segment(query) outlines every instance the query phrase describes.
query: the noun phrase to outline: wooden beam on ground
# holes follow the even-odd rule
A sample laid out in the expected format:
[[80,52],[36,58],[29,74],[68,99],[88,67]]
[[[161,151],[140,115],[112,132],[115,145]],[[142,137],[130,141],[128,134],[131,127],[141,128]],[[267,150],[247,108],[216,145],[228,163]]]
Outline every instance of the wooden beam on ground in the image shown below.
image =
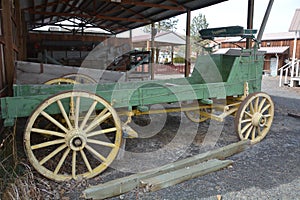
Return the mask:
[[156,191],[188,180],[195,178],[199,176],[202,176],[212,172],[220,170],[233,164],[233,161],[229,160],[226,160],[222,161],[217,159],[213,159],[206,162],[197,164],[192,166],[177,170],[171,172],[146,179],[141,180],[142,187],[145,188],[145,191],[148,192]]
[[250,142],[247,140],[231,144],[227,146],[209,151],[207,152],[172,163],[153,169],[135,174],[125,177],[118,179],[113,180],[105,183],[92,186],[83,191],[83,196],[88,199],[90,198],[95,199],[103,199],[119,195],[130,191],[139,186],[141,180],[146,179],[163,174],[165,174],[175,170],[181,169],[187,166],[196,165],[203,162],[213,159],[224,159],[228,157],[243,151],[250,146]]
[[300,114],[290,113],[288,113],[288,117],[289,116],[296,118],[300,118]]

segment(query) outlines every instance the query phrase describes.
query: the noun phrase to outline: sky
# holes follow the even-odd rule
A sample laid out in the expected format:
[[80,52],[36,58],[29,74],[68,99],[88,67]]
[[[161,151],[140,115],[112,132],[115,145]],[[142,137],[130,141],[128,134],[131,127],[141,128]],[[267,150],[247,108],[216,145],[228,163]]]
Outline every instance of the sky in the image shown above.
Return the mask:
[[[192,11],[191,16],[192,18],[200,13],[205,15],[210,28],[226,26],[230,26],[239,25],[247,29],[247,14],[248,0],[228,0],[228,1],[194,11]],[[288,32],[293,17],[297,8],[300,8],[300,0],[274,0],[271,12],[264,33],[271,33]],[[254,19],[253,23],[254,29],[260,30],[259,29],[269,2],[269,0],[254,0]],[[186,16],[186,14],[177,17],[179,20],[178,28],[176,32],[183,33],[184,35]]]

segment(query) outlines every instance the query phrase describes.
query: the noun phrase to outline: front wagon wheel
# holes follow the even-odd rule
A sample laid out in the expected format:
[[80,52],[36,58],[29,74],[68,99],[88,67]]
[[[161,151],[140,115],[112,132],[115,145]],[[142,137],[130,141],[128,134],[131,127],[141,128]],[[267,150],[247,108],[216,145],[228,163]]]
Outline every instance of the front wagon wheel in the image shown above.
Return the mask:
[[120,120],[114,108],[106,101],[102,98],[94,94],[80,91],[70,91],[58,94],[49,98],[39,105],[28,120],[24,136],[25,150],[30,162],[38,172],[50,179],[58,181],[64,181],[72,179],[91,178],[97,175],[107,168],[112,163],[118,152],[122,138],[121,125]]
[[274,114],[274,105],[272,99],[265,93],[259,92],[248,95],[241,104],[236,114],[235,121],[235,125],[236,131],[240,139],[243,140],[250,139],[252,144],[260,142],[267,134],[270,129],[273,120]]

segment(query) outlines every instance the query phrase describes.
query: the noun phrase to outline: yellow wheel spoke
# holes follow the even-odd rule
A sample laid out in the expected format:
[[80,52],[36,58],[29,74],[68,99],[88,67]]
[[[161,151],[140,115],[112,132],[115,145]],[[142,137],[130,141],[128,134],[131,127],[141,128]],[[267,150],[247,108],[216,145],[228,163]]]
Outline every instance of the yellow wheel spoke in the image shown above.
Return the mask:
[[77,96],[76,101],[75,116],[75,123],[74,121],[75,125],[75,129],[78,129],[79,124],[79,120],[80,106],[80,98],[81,97]]
[[243,134],[252,124],[253,123],[249,123],[245,125],[241,131],[241,134]]
[[98,131],[92,132],[88,134],[87,133],[87,137],[91,137],[107,133],[113,132],[117,130],[117,128],[115,127],[111,128],[110,128]]
[[252,103],[251,101],[249,107],[250,105],[250,114],[254,114],[255,113],[254,108]]
[[92,172],[92,169],[90,164],[86,156],[86,155],[83,150],[80,150],[81,155],[87,168],[89,171],[90,172]]
[[272,106],[269,104],[265,106],[261,111],[261,113],[263,113]]
[[69,148],[67,148],[60,160],[56,168],[55,169],[54,174],[58,174],[58,173],[61,168],[63,164],[71,149]]
[[104,146],[113,148],[117,146],[113,143],[110,143],[97,140],[92,139],[88,139],[87,142],[90,143],[96,144]]
[[64,137],[66,136],[65,133],[61,133],[59,132],[53,131],[42,129],[37,128],[33,128],[32,127],[31,132],[39,133],[42,134],[56,136],[65,138]]
[[255,101],[254,110],[256,112],[258,112],[258,109],[259,97],[256,97]]
[[257,128],[258,132],[258,136],[261,136],[262,135],[260,127]]
[[252,120],[250,117],[249,119],[245,119],[241,121],[241,123],[245,123],[253,121]]
[[252,130],[254,126],[251,126],[248,130],[245,136],[245,139],[248,139]]
[[51,146],[54,145],[63,143],[66,141],[63,139],[58,139],[56,140],[50,141],[38,144],[36,144],[32,146],[31,147],[32,150],[38,149]]
[[72,158],[72,175],[73,179],[76,179],[76,155],[77,155],[76,151],[73,151]]
[[47,156],[39,162],[41,166],[42,165],[45,163],[61,151],[68,146],[65,144],[62,145],[52,152]]
[[58,127],[65,132],[68,132],[68,130],[59,122],[51,116],[45,112],[43,111],[40,113],[47,119]]
[[258,110],[258,112],[261,112],[261,110],[266,101],[266,98],[263,98],[259,105]]
[[69,117],[68,117],[66,112],[60,100],[58,100],[57,103],[64,118],[70,130],[73,128],[69,119]]
[[102,155],[92,148],[92,147],[88,145],[84,146],[86,147],[86,149],[96,156],[104,162],[107,162],[107,159]]
[[253,115],[246,111],[244,113],[251,118],[252,118]]
[[88,132],[89,132],[99,125],[104,121],[111,116],[111,115],[110,111],[109,113],[107,113],[104,115],[98,118],[97,116],[95,120],[93,120],[93,122],[83,131]]
[[273,116],[270,114],[265,114],[267,115],[262,115],[267,118],[269,118]]
[[254,140],[256,135],[256,127],[253,127],[252,133],[252,137],[251,140]]
[[97,101],[94,101],[92,105],[90,107],[81,124],[80,127],[81,131],[83,129],[91,115],[95,108],[97,104]]

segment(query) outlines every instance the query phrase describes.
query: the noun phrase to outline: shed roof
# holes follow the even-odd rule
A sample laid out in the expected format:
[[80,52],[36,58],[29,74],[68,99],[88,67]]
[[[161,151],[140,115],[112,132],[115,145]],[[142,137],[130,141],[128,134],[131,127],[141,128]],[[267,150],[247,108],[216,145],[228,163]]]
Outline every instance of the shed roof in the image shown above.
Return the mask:
[[[265,52],[265,54],[284,54],[288,53],[289,46],[277,46],[273,47],[261,47],[258,51]],[[212,54],[217,54],[234,55],[238,55],[241,50],[240,48],[221,48],[219,49]]]
[[[186,42],[185,39],[178,34],[174,32],[170,31],[166,31],[168,32],[161,32],[156,35],[154,39],[155,43],[156,41],[156,46],[177,45],[185,45]],[[132,42],[138,45],[139,44],[144,46],[145,45],[147,41],[151,41],[151,34],[146,34],[144,35],[135,36],[132,38]]]
[[132,29],[136,28],[185,13],[190,10],[191,11],[210,6],[228,0],[145,0],[23,0],[19,0],[21,8],[24,13],[25,20],[30,30],[47,25],[55,25],[55,23],[74,18],[79,19],[81,22],[77,24],[78,30],[80,30],[86,26],[86,24],[90,24],[95,27],[100,28],[114,34],[120,33]]
[[291,32],[295,32],[300,31],[300,8],[296,9],[296,10],[290,26],[289,31]]
[[288,53],[289,46],[276,46],[272,47],[261,47],[260,49],[261,51],[265,51],[267,55],[268,54],[284,54]]

